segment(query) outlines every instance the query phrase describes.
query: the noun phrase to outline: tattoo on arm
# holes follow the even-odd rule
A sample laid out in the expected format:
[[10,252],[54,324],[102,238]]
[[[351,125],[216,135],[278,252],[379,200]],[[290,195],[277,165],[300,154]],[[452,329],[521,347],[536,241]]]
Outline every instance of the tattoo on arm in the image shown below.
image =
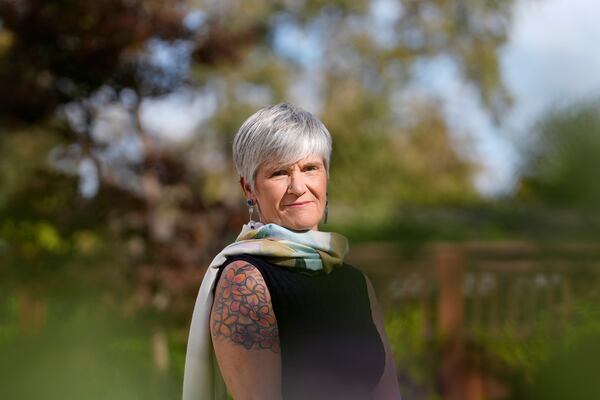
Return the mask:
[[211,329],[213,336],[225,338],[236,344],[242,345],[247,349],[270,349],[275,353],[279,352],[279,337],[277,324],[264,280],[253,265],[245,264],[238,267],[230,267],[223,273],[217,286],[211,320]]

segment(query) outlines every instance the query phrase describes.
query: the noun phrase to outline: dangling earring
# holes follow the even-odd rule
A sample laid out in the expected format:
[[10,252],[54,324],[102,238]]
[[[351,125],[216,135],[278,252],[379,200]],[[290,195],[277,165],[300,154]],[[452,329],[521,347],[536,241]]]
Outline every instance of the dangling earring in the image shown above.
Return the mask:
[[247,203],[249,214],[249,223],[252,222],[252,217],[253,215],[255,202],[251,199],[247,199]]
[[324,224],[328,223],[327,222],[328,214],[328,198],[326,201],[325,211]]

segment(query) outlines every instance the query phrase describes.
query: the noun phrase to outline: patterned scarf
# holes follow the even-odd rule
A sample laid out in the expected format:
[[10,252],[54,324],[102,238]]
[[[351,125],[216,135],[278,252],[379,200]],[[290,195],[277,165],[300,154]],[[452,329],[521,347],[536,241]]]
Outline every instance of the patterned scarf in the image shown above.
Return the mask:
[[250,221],[242,229],[235,242],[225,247],[211,262],[202,281],[195,305],[189,334],[184,373],[183,400],[223,400],[227,398],[225,385],[216,362],[210,334],[209,321],[218,270],[226,261],[227,257],[244,254],[258,256],[278,266],[292,268],[300,273],[311,275],[331,272],[335,268],[341,266],[348,251],[348,241],[344,236],[331,232],[323,232],[311,230],[303,231],[290,230],[279,225],[271,223],[265,225],[259,222]]

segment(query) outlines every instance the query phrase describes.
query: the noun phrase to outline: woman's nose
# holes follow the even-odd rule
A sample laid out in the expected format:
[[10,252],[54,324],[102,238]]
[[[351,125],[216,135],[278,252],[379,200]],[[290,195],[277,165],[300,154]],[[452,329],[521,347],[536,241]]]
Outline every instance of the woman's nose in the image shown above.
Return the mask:
[[293,172],[289,177],[288,192],[299,196],[303,194],[306,190],[306,184],[303,177],[301,173],[297,172]]

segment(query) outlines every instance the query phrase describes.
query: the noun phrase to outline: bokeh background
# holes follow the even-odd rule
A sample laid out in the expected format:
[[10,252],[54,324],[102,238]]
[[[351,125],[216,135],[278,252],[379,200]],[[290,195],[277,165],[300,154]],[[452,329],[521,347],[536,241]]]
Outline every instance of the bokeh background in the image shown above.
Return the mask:
[[335,138],[329,190],[330,221],[320,229],[342,233],[350,239],[349,261],[366,271],[376,287],[396,361],[404,399],[599,399],[597,365],[600,358],[600,102],[599,4],[591,0],[348,0],[224,1],[183,0],[0,0],[0,398],[5,399],[180,399],[188,329],[196,293],[207,264],[222,247],[233,240],[248,217],[231,158],[231,141],[240,124],[258,108],[282,101],[294,102],[319,116]]

